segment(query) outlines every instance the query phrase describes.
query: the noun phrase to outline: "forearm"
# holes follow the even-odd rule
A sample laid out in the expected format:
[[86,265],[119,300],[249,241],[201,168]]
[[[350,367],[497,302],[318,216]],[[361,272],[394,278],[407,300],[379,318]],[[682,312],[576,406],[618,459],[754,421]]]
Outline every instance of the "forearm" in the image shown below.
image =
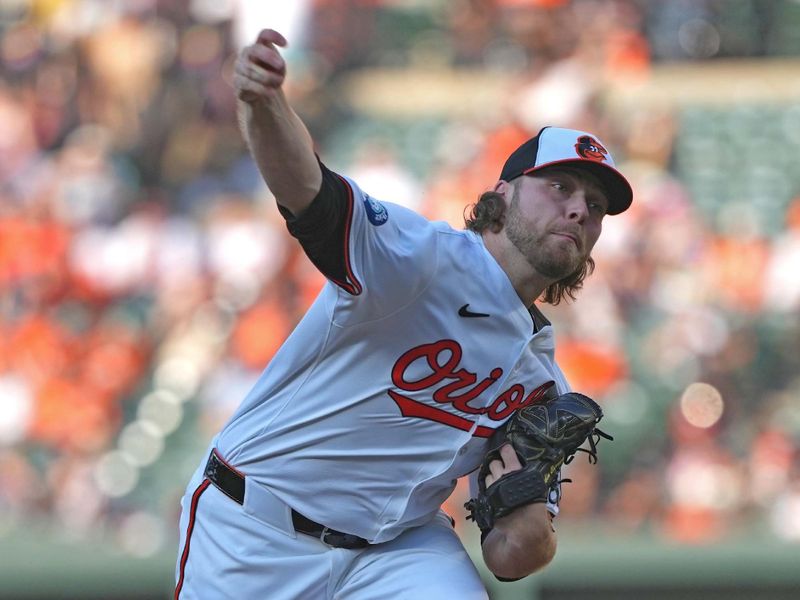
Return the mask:
[[280,88],[272,95],[254,103],[239,101],[239,119],[243,134],[261,173],[278,203],[290,210],[293,214],[298,215],[307,207],[317,194],[321,186],[322,176],[314,151],[312,138],[302,121],[288,103]]
[[279,204],[298,216],[307,208],[319,191],[322,183],[322,173],[315,157],[311,136],[301,120],[287,102],[282,88],[286,74],[286,63],[276,47],[286,47],[287,41],[278,31],[264,28],[259,34],[255,43],[242,49],[236,61],[232,80],[239,101],[238,110],[240,123],[244,137],[263,177]]
[[518,579],[524,577],[541,569],[551,562],[556,552],[557,538],[551,522],[552,518],[545,505],[540,502],[521,507],[509,515],[497,521],[494,527],[488,534],[482,545],[483,558],[487,566],[496,576],[506,579]]

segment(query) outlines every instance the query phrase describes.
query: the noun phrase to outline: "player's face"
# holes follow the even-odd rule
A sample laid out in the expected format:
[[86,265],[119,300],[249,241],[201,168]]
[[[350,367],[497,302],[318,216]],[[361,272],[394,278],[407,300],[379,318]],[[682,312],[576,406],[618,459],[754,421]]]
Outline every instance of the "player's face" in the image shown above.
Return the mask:
[[514,181],[513,190],[505,221],[506,236],[537,272],[555,281],[562,279],[576,271],[588,258],[602,230],[602,221],[608,206],[608,200],[599,182],[595,178],[575,169],[563,168],[551,168],[533,175],[520,177]]

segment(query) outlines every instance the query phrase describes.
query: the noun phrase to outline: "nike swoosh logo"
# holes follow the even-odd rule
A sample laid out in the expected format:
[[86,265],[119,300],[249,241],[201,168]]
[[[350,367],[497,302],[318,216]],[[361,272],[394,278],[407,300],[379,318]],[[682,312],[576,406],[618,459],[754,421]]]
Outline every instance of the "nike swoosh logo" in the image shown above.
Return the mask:
[[468,310],[469,304],[467,303],[459,308],[458,312],[459,316],[464,317],[470,318],[479,317],[489,317],[490,315],[485,313],[473,312]]

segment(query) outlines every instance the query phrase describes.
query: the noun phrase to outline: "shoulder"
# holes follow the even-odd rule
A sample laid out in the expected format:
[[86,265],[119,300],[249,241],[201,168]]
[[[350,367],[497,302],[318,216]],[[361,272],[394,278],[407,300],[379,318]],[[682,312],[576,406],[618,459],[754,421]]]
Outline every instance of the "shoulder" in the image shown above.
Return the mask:
[[366,190],[362,189],[356,181],[345,175],[338,175],[346,185],[353,201],[359,211],[363,212],[370,224],[378,227],[392,221],[411,222],[418,224],[430,223],[425,217],[414,211],[399,204],[375,197]]
[[481,265],[497,265],[484,244],[482,237],[476,232],[465,229],[456,229],[444,222],[431,222],[433,227],[440,241],[441,246],[451,253],[462,262],[467,262],[477,269]]

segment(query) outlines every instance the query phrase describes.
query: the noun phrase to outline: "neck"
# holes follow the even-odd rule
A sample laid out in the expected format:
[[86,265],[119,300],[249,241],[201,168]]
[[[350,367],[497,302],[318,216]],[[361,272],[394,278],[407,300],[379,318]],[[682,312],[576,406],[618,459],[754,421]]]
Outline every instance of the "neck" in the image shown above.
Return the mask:
[[534,269],[522,254],[513,245],[509,244],[507,238],[500,233],[494,233],[488,230],[481,233],[485,247],[505,272],[522,302],[528,307],[532,306],[537,298],[541,296],[545,290],[554,280],[546,277]]

